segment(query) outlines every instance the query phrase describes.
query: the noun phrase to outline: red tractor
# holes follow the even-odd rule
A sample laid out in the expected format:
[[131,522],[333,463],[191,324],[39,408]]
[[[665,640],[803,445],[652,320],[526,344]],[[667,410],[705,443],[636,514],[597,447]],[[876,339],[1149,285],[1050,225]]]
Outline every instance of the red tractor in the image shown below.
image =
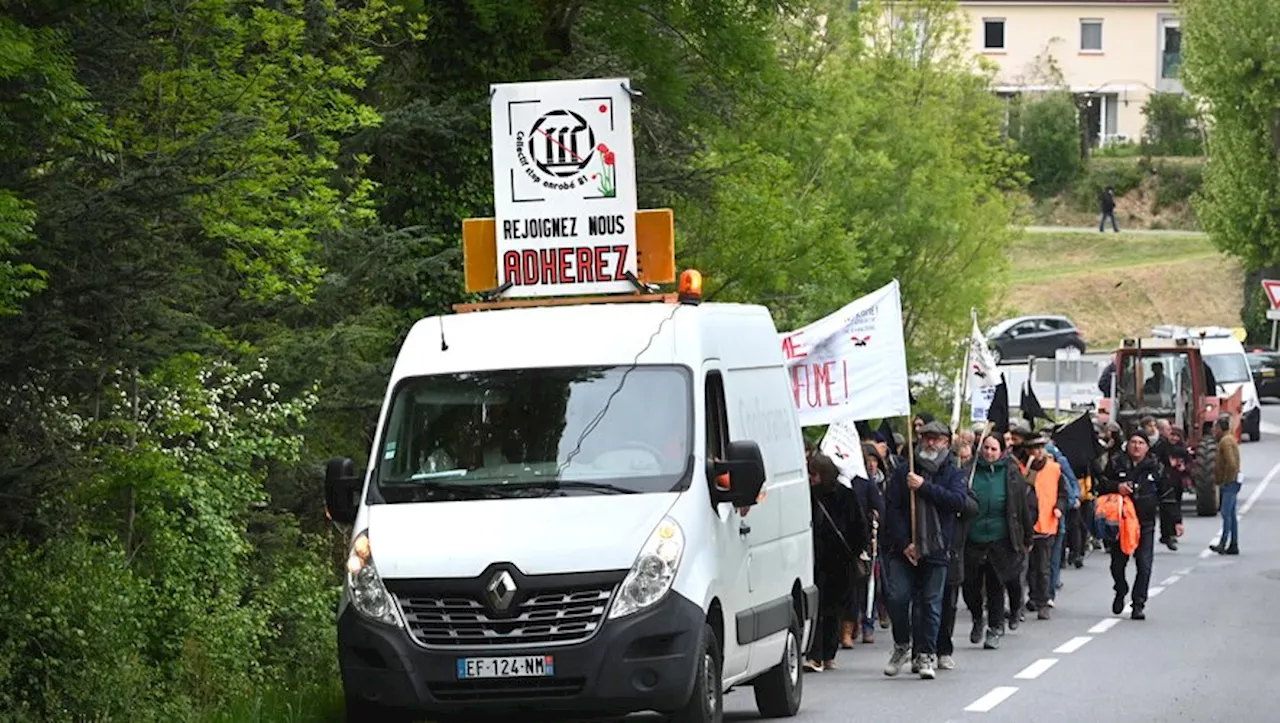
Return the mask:
[[1219,491],[1212,478],[1217,445],[1211,429],[1219,416],[1225,413],[1231,416],[1233,433],[1240,439],[1242,402],[1240,389],[1229,397],[1217,396],[1212,370],[1202,359],[1199,339],[1193,338],[1155,338],[1151,339],[1125,339],[1114,353],[1112,364],[1104,374],[1099,386],[1109,387],[1108,394],[1099,403],[1099,417],[1103,420],[1114,419],[1128,436],[1146,416],[1169,420],[1172,424],[1185,430],[1193,461],[1191,474],[1185,478],[1186,492],[1194,492],[1198,516],[1212,516],[1219,512]]

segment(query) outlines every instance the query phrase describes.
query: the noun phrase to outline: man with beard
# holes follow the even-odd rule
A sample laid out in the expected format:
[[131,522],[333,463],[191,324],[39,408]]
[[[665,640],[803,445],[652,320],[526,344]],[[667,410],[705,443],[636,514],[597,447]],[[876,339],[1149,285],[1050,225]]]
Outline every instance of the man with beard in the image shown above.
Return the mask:
[[[905,463],[897,468],[886,486],[884,523],[881,529],[883,557],[888,567],[886,600],[892,622],[894,651],[883,672],[888,676],[897,676],[909,659],[913,670],[923,679],[935,679],[937,664],[937,639],[941,625],[942,600],[952,548],[957,515],[962,511],[968,495],[966,481],[949,454],[951,431],[946,425],[935,420],[923,425],[912,472]],[[912,522],[913,498],[915,518]]]

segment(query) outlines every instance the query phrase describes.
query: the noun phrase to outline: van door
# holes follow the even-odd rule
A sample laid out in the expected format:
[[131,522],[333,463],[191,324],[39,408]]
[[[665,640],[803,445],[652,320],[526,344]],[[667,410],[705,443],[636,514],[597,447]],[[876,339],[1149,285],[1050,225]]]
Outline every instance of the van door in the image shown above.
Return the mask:
[[[722,604],[725,626],[723,677],[730,678],[745,672],[750,662],[751,644],[740,645],[737,640],[735,620],[737,613],[750,608],[750,582],[749,578],[750,558],[748,536],[743,529],[745,522],[730,503],[720,503],[711,512],[717,517],[714,525],[717,549],[718,579],[717,593]],[[724,381],[721,372],[710,364],[704,366],[706,423],[705,433],[707,462],[716,459],[727,459],[727,446],[730,439]]]

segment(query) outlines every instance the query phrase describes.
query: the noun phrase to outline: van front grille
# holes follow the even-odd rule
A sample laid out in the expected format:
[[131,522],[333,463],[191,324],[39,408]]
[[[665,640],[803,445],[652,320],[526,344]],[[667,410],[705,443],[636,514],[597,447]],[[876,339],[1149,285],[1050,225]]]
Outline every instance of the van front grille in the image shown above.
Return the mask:
[[409,595],[397,597],[410,634],[419,644],[436,647],[491,647],[530,645],[563,645],[576,643],[590,638],[602,625],[614,589],[611,587],[534,593],[517,604],[508,615],[496,615],[480,601],[469,595]]

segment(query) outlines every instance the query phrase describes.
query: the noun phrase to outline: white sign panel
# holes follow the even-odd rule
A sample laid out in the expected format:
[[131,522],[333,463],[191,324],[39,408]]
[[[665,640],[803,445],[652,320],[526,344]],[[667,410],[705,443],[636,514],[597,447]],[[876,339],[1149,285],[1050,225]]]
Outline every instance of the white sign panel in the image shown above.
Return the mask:
[[636,290],[626,276],[637,273],[635,219],[637,207],[629,80],[616,78],[491,85],[491,104],[498,285],[511,284],[508,295],[518,297],[628,292]]
[[993,401],[998,388],[992,386],[982,387],[976,386],[972,389],[971,396],[971,413],[972,421],[976,423],[986,422],[988,418],[988,412]]
[[908,379],[899,285],[896,279],[886,286],[799,330],[779,335],[792,386],[793,396],[802,426],[817,426],[836,422],[905,416],[910,413]]
[[863,457],[860,437],[852,420],[832,423],[828,428],[819,446],[819,450],[833,461],[840,470],[840,482],[851,487],[851,480],[858,477],[866,478],[867,474]]

